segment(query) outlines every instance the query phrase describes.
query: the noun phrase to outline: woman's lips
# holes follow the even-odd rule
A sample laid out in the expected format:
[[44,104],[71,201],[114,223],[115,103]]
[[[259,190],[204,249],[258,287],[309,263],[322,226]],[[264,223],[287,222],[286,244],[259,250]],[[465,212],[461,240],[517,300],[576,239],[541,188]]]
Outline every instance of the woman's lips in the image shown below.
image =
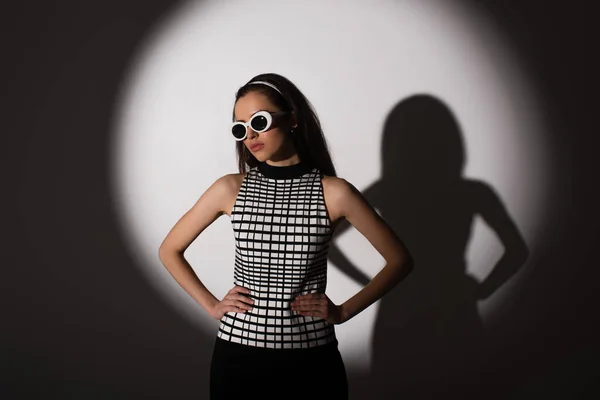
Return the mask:
[[256,151],[261,149],[265,146],[261,143],[257,143],[259,144],[252,145],[250,148],[252,151]]

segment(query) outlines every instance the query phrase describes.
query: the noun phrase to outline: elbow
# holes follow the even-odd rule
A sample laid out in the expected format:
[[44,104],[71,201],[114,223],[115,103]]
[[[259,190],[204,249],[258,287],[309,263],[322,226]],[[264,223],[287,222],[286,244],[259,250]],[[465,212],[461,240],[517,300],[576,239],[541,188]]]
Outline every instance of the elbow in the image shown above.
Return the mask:
[[159,246],[158,253],[159,260],[164,263],[165,260],[173,255],[177,254],[181,254],[183,253],[175,249],[170,246],[167,246],[163,244]]
[[167,249],[162,245],[160,245],[158,251],[158,257],[161,262],[164,262],[165,255],[167,251]]
[[397,262],[398,267],[399,271],[400,279],[402,279],[411,272],[414,268],[414,260],[410,254],[407,254],[401,261]]

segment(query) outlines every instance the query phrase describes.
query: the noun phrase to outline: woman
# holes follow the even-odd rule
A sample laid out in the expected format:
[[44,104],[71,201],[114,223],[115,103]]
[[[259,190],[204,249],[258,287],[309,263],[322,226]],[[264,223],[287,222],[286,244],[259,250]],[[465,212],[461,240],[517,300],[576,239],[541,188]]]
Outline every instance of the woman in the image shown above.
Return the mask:
[[[211,399],[228,399],[248,395],[252,398],[313,398],[348,399],[347,377],[333,326],[344,323],[379,299],[400,281],[412,268],[412,258],[401,241],[352,184],[337,177],[319,121],[310,103],[294,84],[282,76],[270,73],[255,76],[236,93],[231,134],[236,141],[239,173],[228,174],[217,179],[169,232],[160,247],[160,259],[173,277],[213,318],[220,321],[212,357],[210,384]],[[327,252],[336,227],[344,218],[366,237],[388,263],[360,292],[341,304],[334,304],[325,293],[327,278]],[[231,218],[236,243],[234,285],[222,300],[217,299],[201,282],[183,256],[185,250],[203,230],[224,213]]]

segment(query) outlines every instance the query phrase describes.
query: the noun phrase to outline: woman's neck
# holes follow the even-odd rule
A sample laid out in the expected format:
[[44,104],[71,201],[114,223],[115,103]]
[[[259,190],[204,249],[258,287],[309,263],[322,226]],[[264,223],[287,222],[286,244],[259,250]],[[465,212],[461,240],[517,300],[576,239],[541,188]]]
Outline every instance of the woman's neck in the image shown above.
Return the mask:
[[281,167],[294,165],[300,163],[301,161],[299,156],[298,155],[294,155],[294,156],[284,159],[276,160],[272,160],[270,159],[265,161],[266,164],[273,166]]
[[258,165],[258,169],[265,177],[273,179],[288,179],[302,176],[310,172],[312,169],[311,165],[298,159],[299,161],[293,164],[271,164],[267,162],[260,162]]
[[300,157],[295,150],[290,154],[282,156],[280,155],[276,155],[265,161],[264,162],[275,167],[285,167],[291,165],[298,164],[300,161]]

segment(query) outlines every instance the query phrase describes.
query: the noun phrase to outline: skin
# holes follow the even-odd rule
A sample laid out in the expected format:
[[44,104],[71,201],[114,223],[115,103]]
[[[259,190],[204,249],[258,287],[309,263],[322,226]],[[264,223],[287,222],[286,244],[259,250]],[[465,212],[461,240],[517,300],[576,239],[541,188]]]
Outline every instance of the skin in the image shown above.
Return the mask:
[[[356,228],[374,247],[386,261],[386,265],[373,278],[370,282],[351,298],[339,305],[334,304],[325,293],[315,293],[299,296],[290,304],[293,311],[300,315],[320,317],[333,324],[342,324],[377,301],[406,276],[413,268],[412,258],[405,246],[390,227],[369,204],[359,191],[345,179],[331,176],[323,176],[324,199],[334,228],[344,219]],[[223,215],[231,216],[231,211],[246,174],[235,173],[225,175],[216,180],[200,197],[191,209],[182,216],[168,233],[159,248],[159,258],[173,277],[195,301],[199,304],[215,319],[220,320],[226,312],[245,312],[252,309],[253,300],[245,295],[250,290],[236,285],[220,301],[205,287],[184,257],[185,250],[210,224]],[[269,130],[261,133],[254,132],[249,126],[244,144],[248,147],[256,141],[264,142],[264,148],[252,153],[259,161],[276,166],[286,166],[298,163],[300,159],[289,137],[289,131],[297,122],[293,114],[283,118],[277,119]],[[234,111],[236,120],[247,122],[256,111],[264,110],[272,112],[279,111],[265,96],[257,92],[251,92],[237,100]]]

